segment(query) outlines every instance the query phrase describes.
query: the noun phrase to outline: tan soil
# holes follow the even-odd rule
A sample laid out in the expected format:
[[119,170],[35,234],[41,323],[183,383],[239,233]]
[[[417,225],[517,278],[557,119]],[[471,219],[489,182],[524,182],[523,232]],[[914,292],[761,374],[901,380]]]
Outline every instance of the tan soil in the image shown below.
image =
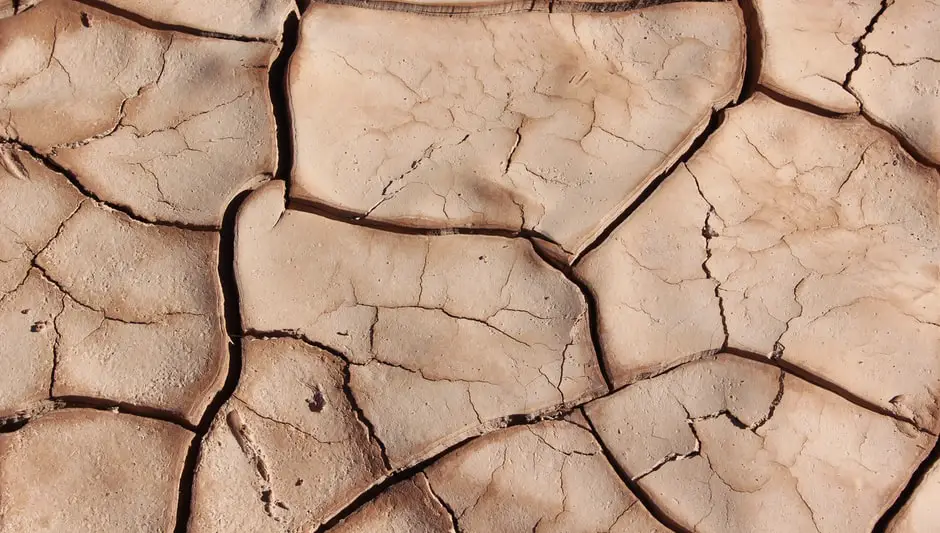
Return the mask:
[[561,533],[932,532],[940,527],[935,505],[940,491],[940,65],[940,9],[933,0],[778,1],[372,0],[299,1],[0,0],[0,533],[69,532]]

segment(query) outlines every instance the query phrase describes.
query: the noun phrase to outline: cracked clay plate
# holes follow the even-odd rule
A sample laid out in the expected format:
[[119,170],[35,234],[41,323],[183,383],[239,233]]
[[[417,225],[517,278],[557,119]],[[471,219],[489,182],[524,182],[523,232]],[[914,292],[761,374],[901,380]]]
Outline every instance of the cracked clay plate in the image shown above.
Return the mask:
[[172,0],[0,0],[0,532],[297,533],[936,533],[940,527],[940,7],[934,0],[625,0],[326,0]]

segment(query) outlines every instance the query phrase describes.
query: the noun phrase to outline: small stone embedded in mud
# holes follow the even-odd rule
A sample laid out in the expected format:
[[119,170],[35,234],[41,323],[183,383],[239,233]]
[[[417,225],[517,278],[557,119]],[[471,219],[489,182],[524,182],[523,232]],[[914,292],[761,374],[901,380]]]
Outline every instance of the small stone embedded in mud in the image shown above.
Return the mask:
[[310,411],[314,412],[318,412],[322,411],[325,405],[325,398],[320,390],[316,389],[311,397],[307,401]]

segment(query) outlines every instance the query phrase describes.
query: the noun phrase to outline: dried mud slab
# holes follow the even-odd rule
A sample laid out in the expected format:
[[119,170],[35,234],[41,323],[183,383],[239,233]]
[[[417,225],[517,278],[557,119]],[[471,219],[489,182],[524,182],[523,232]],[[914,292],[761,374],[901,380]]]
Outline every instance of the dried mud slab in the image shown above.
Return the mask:
[[935,464],[927,473],[906,504],[887,528],[887,533],[931,533],[936,530],[938,521],[937,508],[937,503],[940,499],[940,464]]
[[910,0],[889,5],[875,25],[872,32],[861,42],[864,51],[859,68],[852,75],[849,87],[861,102],[865,112],[898,133],[921,155],[934,164],[940,164],[940,38],[940,5],[930,0]]
[[[916,163],[889,135],[859,118],[827,119],[782,105],[759,94],[728,113],[726,121],[688,162],[665,181],[656,194],[578,266],[599,302],[601,337],[615,380],[622,384],[721,346],[714,336],[715,282],[730,346],[789,361],[866,400],[914,421],[920,428],[937,429],[940,363],[936,356],[940,340],[940,294],[937,265],[940,260],[937,172]],[[659,239],[660,224],[670,239]],[[691,180],[702,194],[694,195]]]
[[65,410],[51,413],[32,421],[15,433],[0,436],[0,533],[82,531],[127,531],[156,532],[171,531],[175,523],[179,483],[184,457],[192,434],[177,426],[164,422],[122,414],[90,410]]
[[0,361],[17,371],[4,374],[0,395],[0,416],[9,415],[51,395],[130,405],[167,412],[196,424],[226,370],[226,346],[221,321],[221,289],[216,275],[219,235],[140,223],[81,195],[67,180],[21,150],[2,145],[0,155],[0,313]]
[[575,267],[576,275],[590,286],[597,303],[599,340],[613,385],[620,386],[661,371],[676,364],[719,349],[725,341],[721,310],[716,292],[717,282],[710,277],[704,265],[708,257],[707,242],[702,229],[709,207],[698,191],[694,178],[682,166],[662,184],[599,247],[586,255]]
[[75,174],[84,187],[105,201],[122,206],[142,218],[204,226],[219,226],[224,208],[234,195],[274,170],[275,146],[266,72],[276,50],[271,44],[202,38],[175,32],[156,31],[76,2],[49,0],[15,18],[0,19],[0,131],[1,136],[32,146]]
[[859,118],[826,119],[758,97],[729,113],[727,122],[688,164],[712,210],[705,220],[710,257],[705,265],[719,284],[731,346],[780,357],[842,387],[867,400],[915,421],[922,428],[937,430],[940,362],[936,356],[940,340],[940,286],[937,266],[940,261],[940,219],[937,200],[940,183],[938,173],[915,162],[892,137]]
[[312,214],[284,209],[284,185],[271,182],[248,198],[238,215],[236,234],[236,266],[242,318],[247,332],[283,331],[329,345],[349,357],[352,392],[386,448],[393,467],[414,463],[510,415],[533,414],[580,402],[606,390],[589,335],[586,302],[576,286],[541,260],[527,240],[475,235],[422,236],[394,233],[330,220]]
[[10,416],[49,396],[55,357],[54,351],[58,336],[53,323],[63,309],[62,294],[32,264],[35,254],[44,249],[56,235],[61,224],[79,208],[84,198],[61,177],[50,171],[37,161],[5,145],[0,145],[0,366],[6,370],[0,374],[0,418]]
[[712,109],[727,104],[739,93],[743,69],[743,26],[740,11],[734,3],[683,3],[634,12],[599,15],[533,14],[448,18],[316,4],[304,15],[300,42],[289,67],[288,83],[294,120],[295,165],[291,194],[378,221],[430,228],[477,227],[535,231],[574,255],[686,149],[708,122]]
[[609,13],[636,10],[661,5],[674,3],[687,0],[626,0],[620,1],[592,0],[452,0],[444,2],[433,0],[332,0],[328,3],[378,10],[398,11],[430,15],[480,15],[525,12],[576,13],[586,12],[597,13]]
[[936,438],[909,425],[860,408],[838,396],[766,365],[727,355],[692,362],[663,375],[633,385],[588,405],[585,411],[616,460],[661,510],[691,531],[714,532],[869,531],[900,491]]
[[425,532],[460,531],[465,533],[512,532],[562,532],[569,533],[606,531],[624,533],[665,532],[669,530],[657,522],[621,481],[589,431],[567,421],[548,421],[500,430],[480,438],[439,460],[424,472],[392,487],[329,532],[334,533],[361,533],[379,531]]
[[389,533],[433,533],[454,531],[450,515],[433,493],[424,474],[420,473],[411,479],[395,484],[338,525],[327,530],[331,533],[372,533],[378,531]]
[[243,344],[243,373],[234,395],[222,408],[203,444],[195,476],[190,531],[195,533],[237,531],[312,531],[389,472],[383,462],[381,449],[359,417],[356,406],[347,389],[348,377],[345,361],[296,339],[246,339]]
[[839,113],[851,113],[859,110],[859,102],[844,86],[850,72],[854,70],[857,54],[854,43],[866,35],[866,28],[881,8],[880,0],[858,0],[851,2],[831,1],[815,2],[811,5],[795,0],[753,0],[760,27],[762,40],[760,83],[784,95]]
[[58,365],[52,390],[54,396],[83,396],[160,409],[180,416],[190,422],[197,423],[212,394],[220,385],[226,369],[226,342],[220,319],[221,293],[216,273],[219,237],[216,233],[196,232],[144,224],[87,201],[63,225],[57,237],[37,256],[36,263],[63,292],[63,311],[55,318],[54,326],[59,335],[57,346]]
[[21,285],[0,296],[0,363],[5,371],[0,374],[0,419],[25,412],[28,408],[49,397],[55,360],[55,345],[57,338],[53,322],[63,309],[62,297],[54,285],[49,282],[36,270],[29,272]]
[[623,532],[666,532],[627,488],[607,460],[590,432],[570,422],[548,421],[529,426],[512,427],[481,438],[442,459],[427,469],[426,474],[433,492],[454,514],[460,531],[484,533],[494,531],[517,532],[593,532],[600,531]]
[[156,2],[148,0],[105,0],[108,4],[163,24],[182,26],[199,30],[255,39],[277,40],[280,36],[286,15],[294,9],[294,4],[289,0],[215,0],[209,1],[175,0]]

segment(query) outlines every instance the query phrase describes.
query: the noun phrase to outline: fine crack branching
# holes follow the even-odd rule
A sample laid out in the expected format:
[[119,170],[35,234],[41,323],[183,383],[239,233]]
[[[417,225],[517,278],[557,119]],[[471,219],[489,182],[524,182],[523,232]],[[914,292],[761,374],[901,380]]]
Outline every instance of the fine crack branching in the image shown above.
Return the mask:
[[900,414],[860,397],[844,388],[797,365],[785,359],[769,357],[765,354],[760,354],[731,346],[722,349],[723,353],[740,357],[759,363],[776,367],[787,374],[799,379],[813,386],[830,392],[855,405],[872,413],[890,418],[907,425],[912,429],[923,433],[934,434],[930,429],[919,426],[915,420]]
[[220,228],[213,226],[191,224],[153,219],[135,213],[130,207],[103,200],[94,193],[85,187],[75,174],[70,170],[62,166],[51,157],[41,152],[34,147],[17,140],[0,138],[0,147],[4,144],[15,147],[29,154],[51,171],[63,177],[80,193],[87,199],[120,213],[137,222],[148,225],[168,227],[193,231],[210,232],[217,232]]
[[617,229],[655,192],[668,176],[672,175],[680,166],[685,164],[700,149],[723,122],[726,110],[734,107],[739,104],[732,103],[721,109],[712,111],[708,123],[694,139],[686,151],[681,154],[671,165],[659,174],[638,194],[636,198],[607,225],[597,235],[571,262],[572,266],[576,266],[591,252],[607,241],[611,234]]
[[600,329],[598,324],[599,314],[597,300],[589,286],[575,274],[573,266],[555,259],[543,248],[530,240],[534,251],[545,263],[558,271],[581,292],[587,307],[588,326],[599,370],[609,393],[614,390],[614,385],[603,349],[600,337]]
[[712,217],[718,218],[714,205],[708,200],[703,191],[699,180],[685,163],[685,168],[693,178],[698,192],[703,201],[708,205],[708,208],[703,225],[702,236],[705,242],[705,258],[702,263],[701,267],[706,276],[706,278],[715,282],[714,295],[717,301],[724,337],[722,347],[727,347],[729,340],[729,331],[727,323],[724,301],[721,292],[721,285],[719,280],[714,277],[708,263],[712,256],[711,240],[720,235],[712,227],[710,223]]
[[353,364],[345,354],[334,348],[313,340],[296,331],[266,331],[246,330],[243,338],[256,338],[260,339],[273,338],[287,338],[297,340],[330,354],[342,362],[343,380],[342,388],[344,393],[357,421],[361,423],[366,432],[368,440],[378,448],[381,458],[386,469],[391,471],[392,469],[385,445],[378,437],[374,426],[359,405],[351,385],[351,373],[350,368]]
[[582,413],[589,426],[590,432],[605,458],[626,487],[632,492],[650,514],[663,525],[674,533],[692,533],[681,525],[657,506],[647,492],[641,488],[634,478],[629,475],[623,468],[600,436],[593,422],[582,409]]
[[[195,469],[202,443],[223,405],[234,396],[242,369],[241,346],[243,336],[289,336],[323,349],[344,361],[344,390],[359,421],[366,427],[370,440],[377,445],[389,474],[324,522],[317,531],[329,530],[391,486],[419,474],[443,456],[453,453],[479,437],[471,436],[411,466],[393,469],[373,426],[357,403],[350,385],[350,362],[341,352],[289,332],[243,332],[234,267],[235,215],[250,191],[241,192],[228,205],[220,228],[153,221],[138,215],[127,207],[104,202],[84,187],[74,174],[37,150],[16,141],[10,141],[56,172],[62,175],[86,197],[140,222],[198,231],[221,231],[221,245],[218,268],[223,293],[224,328],[229,340],[229,361],[227,377],[195,427],[179,421],[178,415],[135,406],[120,405],[93,398],[68,397],[45,403],[26,415],[16,415],[0,421],[0,433],[16,431],[28,423],[29,417],[64,408],[116,409],[173,423],[195,432],[186,457],[180,481],[176,533],[188,531]],[[739,428],[755,431],[771,419],[784,393],[784,378],[789,374],[831,392],[865,409],[913,426],[915,422],[858,397],[840,387],[786,361],[729,347],[724,305],[716,283],[716,290],[725,336],[723,351],[779,368],[779,389],[763,418],[748,427],[727,410],[697,418],[686,417],[697,443],[692,452],[667,457],[650,471],[635,477],[628,476],[599,436],[591,420],[585,415],[591,433],[616,474],[654,517],[675,533],[688,531],[651,502],[651,498],[635,481],[672,461],[701,454],[701,446],[693,421],[723,415]],[[758,86],[763,42],[759,20],[751,0],[740,0],[747,22],[748,54],[742,92],[730,105],[712,111],[709,121],[685,152],[643,190],[571,263],[576,265],[585,255],[603,243],[680,165],[684,165],[720,126],[728,109],[739,105],[758,90],[783,103],[829,117],[834,114]],[[335,220],[390,232],[416,235],[471,234],[528,239],[543,260],[558,270],[582,292],[588,307],[590,330],[599,365],[609,391],[615,391],[601,349],[596,299],[587,285],[573,274],[572,266],[548,255],[537,239],[562,248],[547,236],[531,230],[502,230],[463,228],[429,229],[405,227],[363,218],[361,213],[352,213],[312,202],[290,199],[289,192],[285,200],[289,209],[311,212]],[[617,12],[670,3],[677,0],[628,0],[621,2],[582,3],[565,0],[528,0],[491,5],[418,5],[391,1],[327,0],[331,3],[378,9],[440,15],[461,15],[519,11],[579,12]],[[286,80],[287,65],[297,45],[299,20],[292,12],[285,21],[282,48],[269,70],[269,85],[277,127],[278,149],[277,178],[285,180],[289,191],[294,152],[291,116]],[[265,39],[212,32],[154,21],[98,0],[77,0],[78,2],[153,29],[209,38],[254,42],[273,42]],[[270,469],[240,420],[227,420],[244,452],[252,461],[262,482],[261,499],[269,516],[286,506],[276,500],[270,488]],[[929,453],[893,505],[881,518],[875,530],[880,532],[907,501],[930,467],[940,459],[940,444]],[[570,413],[570,409],[535,415],[512,414],[490,423],[493,429],[557,419]],[[857,53],[855,67],[847,73],[843,86],[848,89],[853,74],[860,66],[865,51],[863,42],[890,3],[883,0],[881,8],[866,28],[865,34],[853,43]],[[709,279],[714,279],[707,262],[711,255],[710,240],[716,236],[711,222],[717,215],[710,203],[702,230],[707,256],[701,267]],[[450,515],[454,530],[459,532],[457,514],[430,488],[433,496]],[[908,152],[918,157],[898,134],[876,122],[863,111],[861,115],[899,140]],[[507,169],[522,137],[518,129],[516,141],[506,161]],[[307,0],[297,0],[298,9],[302,14],[311,3]],[[686,363],[682,363],[660,373],[672,371]]]

